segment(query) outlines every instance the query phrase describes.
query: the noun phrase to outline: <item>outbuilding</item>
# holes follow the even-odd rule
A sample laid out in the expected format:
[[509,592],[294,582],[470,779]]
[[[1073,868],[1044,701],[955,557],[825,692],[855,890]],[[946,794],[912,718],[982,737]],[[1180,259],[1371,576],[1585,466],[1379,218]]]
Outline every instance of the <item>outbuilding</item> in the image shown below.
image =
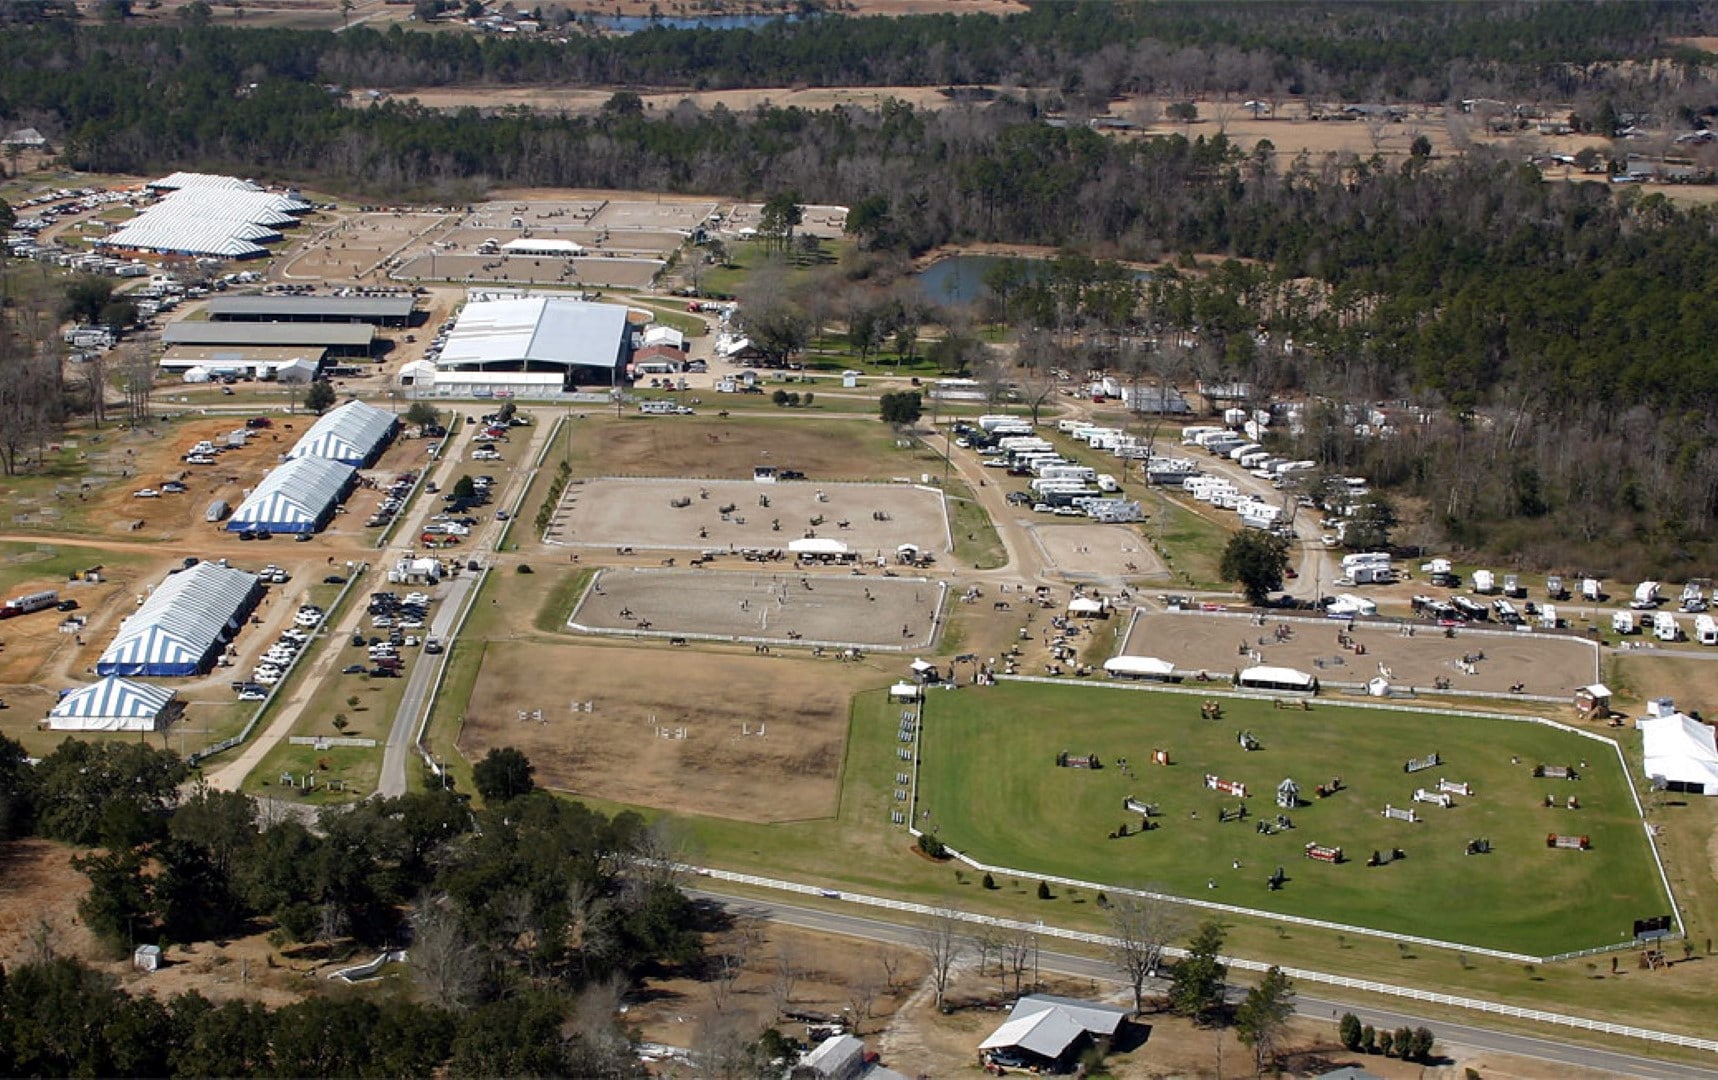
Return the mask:
[[162,728],[174,708],[176,691],[170,688],[152,686],[117,676],[111,676],[67,692],[47,715],[48,728],[58,731],[154,731]]

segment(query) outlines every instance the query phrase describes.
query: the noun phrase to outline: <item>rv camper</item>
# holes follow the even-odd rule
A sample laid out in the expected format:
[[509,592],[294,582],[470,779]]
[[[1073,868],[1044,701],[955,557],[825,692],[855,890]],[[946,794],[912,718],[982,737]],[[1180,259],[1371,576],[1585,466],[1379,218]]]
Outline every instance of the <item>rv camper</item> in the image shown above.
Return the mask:
[[1585,576],[1581,582],[1581,594],[1584,601],[1591,603],[1597,603],[1603,600],[1603,596],[1600,579]]
[[1645,610],[1656,608],[1660,602],[1659,585],[1657,581],[1648,580],[1639,583],[1634,591],[1630,606],[1637,610]]
[[1657,612],[1654,617],[1653,623],[1654,635],[1658,640],[1668,642],[1675,642],[1683,639],[1682,632],[1673,615],[1667,612]]
[[1707,610],[1708,604],[1705,594],[1704,582],[1700,580],[1693,580],[1685,584],[1680,599],[1680,610],[1686,613],[1702,612]]
[[1490,570],[1476,570],[1473,574],[1473,591],[1478,594],[1485,595],[1490,595],[1497,592],[1495,575]]
[[1568,594],[1561,577],[1556,575],[1552,575],[1547,577],[1546,588],[1548,599],[1559,601],[1567,599]]
[[1527,594],[1526,588],[1521,583],[1520,574],[1511,573],[1504,576],[1503,592],[1508,597],[1515,599],[1524,599]]
[[1702,645],[1718,645],[1718,620],[1709,614],[1701,613],[1696,616],[1694,621],[1696,641]]
[[1629,635],[1638,632],[1638,628],[1635,614],[1631,611],[1618,611],[1613,613],[1611,623],[1613,632],[1623,635]]

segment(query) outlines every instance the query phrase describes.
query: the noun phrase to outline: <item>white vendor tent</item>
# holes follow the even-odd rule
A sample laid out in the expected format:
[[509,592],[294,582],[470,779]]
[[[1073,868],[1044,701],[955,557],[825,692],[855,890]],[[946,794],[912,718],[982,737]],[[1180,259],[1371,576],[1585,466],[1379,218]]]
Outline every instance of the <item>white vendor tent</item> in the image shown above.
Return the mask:
[[1302,692],[1316,692],[1319,682],[1313,675],[1292,668],[1268,666],[1255,666],[1243,670],[1236,676],[1235,685],[1239,688]]
[[324,414],[299,440],[287,455],[289,459],[320,458],[336,461],[355,467],[366,467],[378,457],[394,433],[397,418],[388,410],[378,408],[361,401],[353,400]]
[[922,697],[923,689],[918,683],[898,682],[891,686],[889,693],[891,701],[915,701]]
[[1172,662],[1156,658],[1124,655],[1108,659],[1104,665],[1105,673],[1114,678],[1169,679],[1174,675],[1174,666]]
[[1678,790],[1718,797],[1718,739],[1713,728],[1681,713],[1668,716],[1637,721],[1637,728],[1643,733],[1645,773],[1651,778],[1661,778]]
[[212,377],[210,372],[207,368],[200,366],[194,366],[185,370],[182,376],[184,382],[190,384],[210,383]]
[[320,531],[332,517],[336,506],[352,486],[355,471],[352,466],[323,457],[299,457],[288,461],[267,473],[234,512],[226,527],[230,532],[311,533]]
[[1083,596],[1075,596],[1070,601],[1067,607],[1067,613],[1071,615],[1084,616],[1102,616],[1107,608],[1103,601],[1095,598]]
[[163,715],[176,696],[176,691],[170,688],[151,686],[125,678],[113,676],[68,692],[48,714],[49,727],[53,730],[70,731],[150,731],[158,729]]
[[204,561],[182,572],[170,574],[121,625],[112,642],[96,663],[96,674],[157,677],[182,677],[205,673],[243,622],[262,593],[257,575]]

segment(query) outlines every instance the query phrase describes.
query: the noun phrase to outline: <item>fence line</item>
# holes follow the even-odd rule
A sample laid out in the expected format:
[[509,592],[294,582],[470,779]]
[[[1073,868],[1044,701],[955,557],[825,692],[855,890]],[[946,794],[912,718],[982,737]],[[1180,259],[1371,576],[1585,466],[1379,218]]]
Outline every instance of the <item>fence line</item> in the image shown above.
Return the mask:
[[[1293,980],[1320,984],[1565,1027],[1718,1053],[1718,1041],[1494,1002],[1293,967],[1279,969]],[[684,866],[680,869],[700,877],[937,918],[951,917],[959,921],[1034,933],[1109,948],[1119,947],[1120,942],[1110,936],[1042,924],[1004,919],[900,900],[841,891],[712,868]],[[1221,961],[1233,969],[1262,973],[1274,965],[1238,957],[1224,957]],[[1163,954],[1178,959],[1187,956],[1185,949],[1166,947]]]
[[[1589,953],[1581,952],[1541,957],[1294,915],[1124,887],[987,864],[945,845],[947,854],[980,872],[1000,873],[1021,878],[1136,896],[1209,910],[1418,945],[1472,953],[1516,962],[1543,963]],[[1361,703],[1319,699],[1322,704],[1351,708],[1381,708],[1438,716],[1456,715],[1474,718],[1538,724],[1608,745],[1617,756],[1639,813],[1645,818],[1620,746],[1612,739],[1540,717],[1451,710],[1436,710],[1414,706]],[[1003,676],[1002,680],[1089,688],[1176,693],[1191,696],[1257,699],[1263,695],[1115,682],[1079,682],[1039,676]],[[1668,881],[1651,829],[1646,836],[1679,929],[1683,926],[1679,908]],[[915,783],[910,806],[908,832],[916,838],[922,834],[916,825],[918,787]],[[921,708],[914,750],[915,775],[921,753],[925,711]],[[1596,951],[1630,948],[1634,942],[1599,947]]]
[[434,684],[425,705],[413,738],[413,745],[424,761],[439,778],[443,771],[423,744],[423,739],[445,678],[452,650],[473,608],[490,571],[490,566],[484,566],[480,571],[467,596],[464,608],[448,635],[447,647],[440,658],[440,663]]

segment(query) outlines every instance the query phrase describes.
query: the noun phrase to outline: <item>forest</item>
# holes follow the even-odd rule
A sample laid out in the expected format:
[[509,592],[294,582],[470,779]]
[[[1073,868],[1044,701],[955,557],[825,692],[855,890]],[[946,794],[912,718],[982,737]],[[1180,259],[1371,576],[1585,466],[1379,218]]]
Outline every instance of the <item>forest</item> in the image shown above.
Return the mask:
[[357,949],[356,960],[410,940],[416,995],[320,995],[275,1010],[242,1000],[216,1004],[193,992],[163,1000],[120,992],[109,976],[57,955],[45,923],[0,973],[0,1075],[212,1076],[503,1075],[633,1076],[640,1070],[625,1032],[616,1027],[617,1006],[646,973],[695,967],[703,954],[700,933],[721,917],[693,907],[664,867],[660,837],[630,812],[611,818],[529,787],[529,764],[515,751],[513,798],[492,790],[488,809],[475,812],[454,792],[434,791],[325,811],[313,832],[293,814],[270,819],[249,795],[198,788],[182,793],[188,769],[175,754],[136,743],[67,741],[34,766],[18,744],[0,736],[0,841],[36,835],[90,850],[72,862],[91,882],[78,915],[115,957],[146,941],[190,945],[268,931],[278,954],[326,960]]
[[[1160,266],[1149,282],[1109,290],[1101,305],[1023,289],[1001,319],[1022,330],[1055,330],[1059,364],[1244,381],[1262,397],[1286,392],[1315,399],[1299,448],[1331,469],[1363,473],[1422,507],[1408,540],[1499,552],[1525,567],[1673,574],[1718,554],[1703,538],[1718,510],[1714,285],[1715,212],[1593,180],[1550,183],[1533,167],[1477,146],[1438,160],[1422,149],[1399,163],[1354,154],[1283,162],[1271,145],[1238,146],[1209,126],[1142,141],[1108,138],[1079,125],[1049,126],[1032,94],[931,111],[893,102],[875,110],[646,111],[623,92],[595,117],[429,110],[405,102],[353,109],[328,86],[406,82],[786,83],[818,66],[818,82],[1019,80],[1101,98],[1124,89],[1207,94],[1363,93],[1424,99],[1513,90],[1564,94],[1594,119],[1644,107],[1693,121],[1715,105],[1702,57],[1669,42],[1699,20],[1690,5],[1312,6],[1242,5],[1039,6],[1011,19],[918,17],[888,22],[827,17],[756,31],[660,31],[559,45],[362,29],[343,35],[185,26],[147,29],[54,22],[8,32],[9,63],[0,72],[0,114],[65,132],[66,157],[80,169],[139,174],[187,167],[238,172],[372,197],[464,202],[499,184],[715,192],[755,199],[786,192],[854,207],[853,226],[866,256],[834,271],[869,285],[880,260],[959,242],[1025,243]],[[1361,423],[1369,402],[1400,406],[1383,427]],[[1654,67],[1607,64],[1621,56],[1662,58]]]

